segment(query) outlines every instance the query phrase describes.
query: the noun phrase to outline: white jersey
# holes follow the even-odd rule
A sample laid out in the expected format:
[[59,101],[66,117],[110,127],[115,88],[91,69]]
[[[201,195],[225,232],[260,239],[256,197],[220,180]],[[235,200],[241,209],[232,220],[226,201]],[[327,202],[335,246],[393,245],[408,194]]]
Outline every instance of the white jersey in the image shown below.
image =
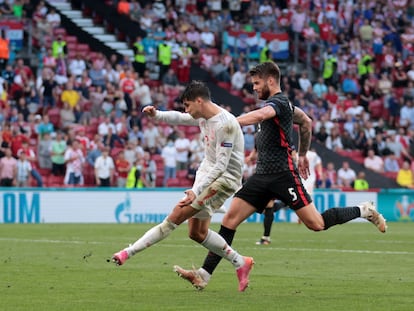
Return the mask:
[[155,119],[172,124],[193,125],[199,125],[205,146],[204,151],[204,157],[197,171],[196,178],[192,189],[195,194],[198,195],[220,177],[227,179],[234,193],[241,185],[242,174],[244,162],[244,143],[243,134],[240,126],[235,116],[222,108],[220,113],[207,120],[203,118],[195,119],[189,114],[175,111],[157,111]]
[[321,158],[318,156],[316,152],[312,151],[308,150],[310,151],[307,151],[306,156],[309,162],[309,166],[310,174],[306,180],[302,179],[302,182],[305,188],[310,195],[313,195],[313,192],[316,180],[316,170],[317,166],[322,164]]

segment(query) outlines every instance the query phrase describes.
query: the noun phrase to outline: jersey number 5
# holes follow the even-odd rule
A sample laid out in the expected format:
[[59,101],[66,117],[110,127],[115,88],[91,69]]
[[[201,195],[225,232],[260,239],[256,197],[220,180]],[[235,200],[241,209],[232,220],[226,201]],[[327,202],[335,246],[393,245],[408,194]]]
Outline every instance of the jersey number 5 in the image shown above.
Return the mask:
[[293,187],[289,188],[288,189],[289,194],[292,196],[292,201],[296,201],[297,199],[298,198],[296,193]]

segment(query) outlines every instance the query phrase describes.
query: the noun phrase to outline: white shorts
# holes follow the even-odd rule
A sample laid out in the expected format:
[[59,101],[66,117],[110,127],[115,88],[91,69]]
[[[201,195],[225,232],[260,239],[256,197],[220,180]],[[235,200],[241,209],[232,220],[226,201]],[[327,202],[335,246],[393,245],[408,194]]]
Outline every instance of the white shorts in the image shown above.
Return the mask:
[[196,214],[192,217],[199,219],[206,219],[212,217],[216,210],[220,209],[226,200],[230,197],[239,189],[241,185],[233,180],[221,177],[216,180],[208,187],[197,196],[191,205],[194,208],[201,211]]

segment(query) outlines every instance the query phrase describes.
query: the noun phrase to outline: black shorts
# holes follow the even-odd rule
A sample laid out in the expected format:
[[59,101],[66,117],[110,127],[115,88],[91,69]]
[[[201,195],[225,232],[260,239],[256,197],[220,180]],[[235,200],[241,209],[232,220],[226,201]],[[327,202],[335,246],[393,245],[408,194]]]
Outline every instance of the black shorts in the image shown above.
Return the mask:
[[272,175],[262,175],[254,174],[244,183],[242,187],[234,196],[244,200],[252,205],[256,208],[258,213],[262,213],[270,200],[275,199],[279,199],[292,209],[297,210],[311,203],[312,199],[305,189],[297,172],[287,171]]

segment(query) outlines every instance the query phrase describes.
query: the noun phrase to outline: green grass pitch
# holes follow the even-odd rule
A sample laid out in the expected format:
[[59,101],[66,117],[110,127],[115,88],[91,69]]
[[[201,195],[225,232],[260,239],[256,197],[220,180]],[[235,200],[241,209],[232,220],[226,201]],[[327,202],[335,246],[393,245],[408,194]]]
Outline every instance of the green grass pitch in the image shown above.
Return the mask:
[[[193,265],[199,267],[207,250],[187,238],[187,224],[182,225],[169,238],[133,257],[124,266],[118,267],[106,261],[114,252],[133,242],[149,228],[152,224],[128,225],[122,224],[100,225],[0,225],[0,310],[40,310],[44,311],[85,310],[257,310],[345,310],[349,311],[362,310],[414,310],[414,223],[390,223],[387,234],[380,233],[370,223],[353,223],[334,227],[325,232],[312,232],[297,224],[276,223],[273,227],[271,246],[258,246],[254,244],[262,233],[262,224],[241,224],[233,245],[242,254],[254,257],[256,263],[250,278],[250,287],[243,293],[237,292],[237,279],[232,265],[223,259],[205,291],[197,291],[187,282],[179,278],[172,270],[174,263],[189,268]],[[220,226],[213,223],[212,228],[216,231]]]

